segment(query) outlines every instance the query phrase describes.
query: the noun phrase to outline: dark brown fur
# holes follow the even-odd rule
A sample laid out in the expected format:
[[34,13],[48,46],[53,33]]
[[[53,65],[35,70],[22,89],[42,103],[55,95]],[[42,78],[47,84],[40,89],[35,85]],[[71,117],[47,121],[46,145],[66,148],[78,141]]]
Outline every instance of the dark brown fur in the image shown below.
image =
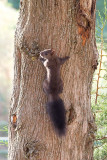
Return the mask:
[[47,111],[49,114],[53,124],[59,135],[64,135],[66,126],[65,128],[66,123],[65,116],[65,108],[62,100],[60,99],[59,94],[62,93],[63,89],[63,83],[61,79],[60,72],[60,68],[63,63],[67,60],[68,60],[69,57],[60,58],[56,55],[53,53],[55,52],[50,49],[46,50],[45,50],[40,53],[40,59],[43,63],[47,71],[47,76],[43,83],[43,89],[48,98],[47,109]]

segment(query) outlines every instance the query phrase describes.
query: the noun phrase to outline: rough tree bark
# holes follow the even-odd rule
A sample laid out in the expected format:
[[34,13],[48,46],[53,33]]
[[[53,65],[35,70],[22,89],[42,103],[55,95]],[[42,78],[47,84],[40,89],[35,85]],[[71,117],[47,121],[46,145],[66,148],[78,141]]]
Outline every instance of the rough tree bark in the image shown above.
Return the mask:
[[[12,101],[9,116],[9,160],[27,160],[25,159],[33,160],[37,159],[38,160],[93,160],[93,145],[95,126],[94,119],[91,110],[91,85],[94,71],[97,65],[97,52],[95,38],[95,12],[96,0],[25,0],[21,0],[20,11],[20,15],[17,26],[15,35],[14,74],[14,80]],[[61,96],[65,103],[67,119],[67,133],[65,137],[59,138],[55,133],[45,109],[46,96],[42,90],[42,85],[45,74],[45,70],[38,59],[38,52],[48,48],[53,48],[60,57],[66,56],[70,56],[69,62],[63,65],[61,73],[64,84],[64,90]]]

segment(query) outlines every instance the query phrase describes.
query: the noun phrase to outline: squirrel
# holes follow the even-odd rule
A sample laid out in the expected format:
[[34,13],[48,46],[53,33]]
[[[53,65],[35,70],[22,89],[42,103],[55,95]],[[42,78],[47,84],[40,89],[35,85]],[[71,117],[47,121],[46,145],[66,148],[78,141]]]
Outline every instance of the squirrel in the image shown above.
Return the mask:
[[63,58],[59,58],[58,56],[53,53],[56,52],[51,49],[47,49],[40,52],[40,58],[39,58],[42,62],[45,68],[46,68],[47,74],[46,78],[43,83],[43,90],[47,96],[48,97],[48,101],[46,105],[46,110],[55,129],[55,130],[59,136],[61,136],[65,135],[66,131],[66,111],[65,109],[63,100],[59,97],[59,94],[61,94],[63,90],[63,83],[61,79],[60,72],[60,68],[62,64],[70,58],[67,56]]

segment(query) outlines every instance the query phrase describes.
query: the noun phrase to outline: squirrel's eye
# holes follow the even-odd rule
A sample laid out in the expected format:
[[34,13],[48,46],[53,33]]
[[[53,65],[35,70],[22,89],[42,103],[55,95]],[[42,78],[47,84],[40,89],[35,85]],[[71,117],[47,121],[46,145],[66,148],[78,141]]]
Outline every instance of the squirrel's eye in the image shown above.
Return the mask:
[[48,53],[45,53],[45,55],[48,55]]

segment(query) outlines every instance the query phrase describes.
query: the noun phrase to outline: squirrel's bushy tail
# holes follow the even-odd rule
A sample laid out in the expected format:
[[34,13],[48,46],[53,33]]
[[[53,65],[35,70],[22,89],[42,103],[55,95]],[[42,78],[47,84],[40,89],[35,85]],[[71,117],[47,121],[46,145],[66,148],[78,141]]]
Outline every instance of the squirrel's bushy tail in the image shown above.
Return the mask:
[[65,109],[64,104],[61,98],[57,98],[59,99],[52,100],[52,101],[47,103],[47,111],[49,115],[54,127],[56,131],[59,135],[60,136],[65,135],[66,129],[66,117],[65,113],[66,113]]

